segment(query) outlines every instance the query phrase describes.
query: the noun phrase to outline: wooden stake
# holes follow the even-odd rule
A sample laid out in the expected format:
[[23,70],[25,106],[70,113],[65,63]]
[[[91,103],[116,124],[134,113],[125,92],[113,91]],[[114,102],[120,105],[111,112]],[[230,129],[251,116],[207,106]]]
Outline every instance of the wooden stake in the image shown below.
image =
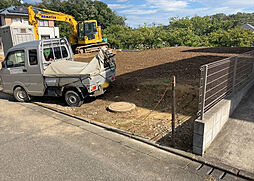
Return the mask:
[[175,103],[176,105],[175,96],[175,90],[176,82],[176,78],[177,77],[173,76],[172,87],[172,145],[174,148],[175,144],[175,122],[176,116],[175,118],[176,112],[176,107]]

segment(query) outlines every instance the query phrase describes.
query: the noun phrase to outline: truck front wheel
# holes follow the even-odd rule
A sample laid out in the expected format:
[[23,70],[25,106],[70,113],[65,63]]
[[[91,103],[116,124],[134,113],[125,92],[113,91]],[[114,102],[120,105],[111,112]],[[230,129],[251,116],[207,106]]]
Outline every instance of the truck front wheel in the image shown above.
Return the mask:
[[76,92],[72,90],[70,90],[66,92],[65,95],[65,100],[67,104],[68,105],[72,107],[80,107],[83,103],[84,102],[80,95]]
[[30,98],[28,94],[27,93],[24,88],[20,87],[16,87],[14,90],[14,97],[17,101],[22,102],[26,102],[30,100]]

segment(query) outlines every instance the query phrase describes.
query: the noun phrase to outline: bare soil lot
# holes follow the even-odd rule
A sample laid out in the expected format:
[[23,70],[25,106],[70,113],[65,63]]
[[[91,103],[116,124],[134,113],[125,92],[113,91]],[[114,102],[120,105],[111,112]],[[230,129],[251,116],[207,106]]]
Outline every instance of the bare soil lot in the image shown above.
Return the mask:
[[[35,99],[36,102],[49,106],[80,116],[96,121],[113,126],[139,136],[151,139],[165,145],[170,145],[171,119],[171,91],[167,92],[165,97],[156,109],[148,118],[144,120],[147,114],[151,111],[161,98],[166,88],[170,83],[174,74],[177,78],[176,94],[177,110],[177,138],[176,143],[178,148],[185,150],[191,149],[192,139],[193,121],[196,117],[198,102],[198,93],[200,73],[199,69],[201,65],[249,51],[254,49],[250,48],[201,48],[179,47],[171,47],[167,48],[137,52],[116,52],[117,75],[116,80],[109,88],[104,95],[95,99],[88,99],[85,104],[78,108],[67,107],[64,103],[62,99],[43,98]],[[113,113],[106,110],[110,103],[118,101],[126,101],[136,104],[137,108],[133,111],[128,113]],[[87,55],[75,55],[75,61],[90,61],[95,54]]]

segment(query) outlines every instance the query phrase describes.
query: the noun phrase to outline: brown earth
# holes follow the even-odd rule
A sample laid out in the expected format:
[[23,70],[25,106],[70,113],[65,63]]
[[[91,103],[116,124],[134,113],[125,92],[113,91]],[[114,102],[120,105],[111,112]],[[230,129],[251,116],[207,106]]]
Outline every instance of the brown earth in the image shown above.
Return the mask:
[[[66,107],[62,100],[58,99],[47,99],[43,98],[34,100],[40,103],[96,121],[101,122],[132,133],[136,135],[151,139],[165,145],[170,145],[171,141],[171,90],[168,91],[155,111],[144,120],[146,116],[154,107],[162,97],[166,88],[169,87],[174,74],[177,79],[176,93],[177,111],[177,125],[176,134],[177,132],[176,146],[181,149],[187,150],[191,148],[192,143],[193,121],[196,117],[198,101],[198,93],[200,73],[199,69],[201,65],[252,50],[254,48],[201,48],[179,47],[171,47],[167,48],[134,52],[116,52],[117,75],[116,80],[109,88],[105,94],[95,99],[88,99],[85,104],[78,108]],[[133,103],[137,105],[136,110],[128,113],[114,113],[107,111],[107,107],[111,102],[124,101]],[[90,61],[95,54],[89,54],[87,55],[75,55],[75,61]]]

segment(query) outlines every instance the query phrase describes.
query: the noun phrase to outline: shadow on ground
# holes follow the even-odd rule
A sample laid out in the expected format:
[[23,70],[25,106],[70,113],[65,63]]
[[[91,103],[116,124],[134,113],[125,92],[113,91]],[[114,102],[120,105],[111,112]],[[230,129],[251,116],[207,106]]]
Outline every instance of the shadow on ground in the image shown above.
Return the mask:
[[254,49],[253,47],[212,47],[208,48],[202,48],[187,50],[181,51],[184,52],[195,52],[212,53],[223,53],[223,54],[227,53],[232,54],[230,53],[235,54],[239,54],[250,51],[253,51]]
[[[189,88],[196,91],[200,84],[200,66],[204,64],[212,62],[226,58],[225,56],[208,56],[198,56],[174,62],[171,62],[155,66],[142,69],[127,73],[117,76],[116,81],[109,87],[108,91],[105,95],[100,98],[101,99],[109,101],[126,101],[131,102],[135,104],[140,107],[151,109],[157,103],[166,87],[170,84],[173,75],[175,75],[177,79],[177,85],[186,86],[186,90]],[[178,98],[180,99],[183,95],[182,96],[179,91]],[[178,102],[182,103],[180,100]],[[117,99],[115,98],[117,95]]]
[[158,140],[155,142],[163,146],[168,146],[188,152],[192,152],[193,139],[194,121],[194,120],[198,117],[194,116],[192,117],[178,126],[175,130],[175,136],[174,143],[173,145],[172,135],[172,131],[168,133]]

